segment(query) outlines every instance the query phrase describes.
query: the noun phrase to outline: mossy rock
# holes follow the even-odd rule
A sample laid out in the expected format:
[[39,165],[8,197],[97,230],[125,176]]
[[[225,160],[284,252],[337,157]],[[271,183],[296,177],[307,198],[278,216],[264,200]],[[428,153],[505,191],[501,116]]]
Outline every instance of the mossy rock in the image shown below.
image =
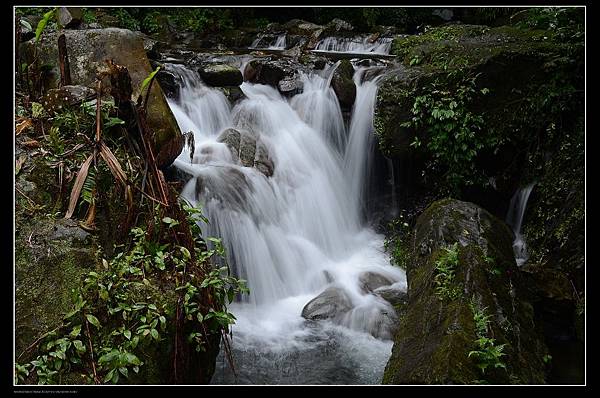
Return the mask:
[[[62,322],[63,315],[71,310],[72,300],[71,291],[79,286],[81,276],[85,273],[94,270],[97,264],[95,240],[93,236],[80,228],[75,221],[37,216],[33,217],[16,217],[15,242],[15,351],[18,356],[41,335],[59,326]],[[20,361],[30,357],[26,354]]]
[[356,98],[356,86],[353,80],[354,68],[349,60],[346,59],[341,61],[340,65],[336,69],[332,78],[331,85],[339,101],[340,105],[343,110],[351,110]]
[[[504,384],[515,383],[544,383],[545,369],[542,359],[547,350],[536,328],[532,307],[522,295],[521,281],[512,251],[512,234],[505,224],[486,211],[471,203],[450,199],[445,199],[431,204],[417,220],[411,257],[407,263],[408,305],[394,339],[392,354],[383,377],[383,384],[471,384],[484,380],[489,383]],[[506,344],[503,361],[507,369],[490,368],[482,375],[473,356],[469,358],[469,352],[476,350],[477,335],[472,304],[490,316],[489,335],[499,344]],[[436,262],[445,252],[445,248],[456,243],[458,250],[458,260],[454,277],[447,288],[457,291],[455,298],[443,297],[436,293]]]
[[[105,68],[107,60],[112,59],[115,63],[127,67],[131,80],[133,91],[132,98],[135,103],[139,96],[144,93],[140,91],[143,80],[147,78],[152,71],[150,63],[145,50],[142,34],[125,29],[115,28],[98,29],[53,31],[44,32],[40,40],[38,52],[41,65],[45,65],[49,71],[46,83],[47,88],[55,88],[59,86],[60,78],[57,41],[60,34],[65,34],[72,84],[86,86],[95,89],[96,85],[95,81],[99,68]],[[182,148],[181,132],[166,100],[160,85],[155,82],[151,88],[147,111],[147,124],[154,134],[155,153],[159,154],[165,147],[171,149],[163,161],[168,167],[179,154]],[[25,60],[32,59],[34,42],[23,43],[22,53]],[[174,146],[180,148],[178,152],[169,147]]]

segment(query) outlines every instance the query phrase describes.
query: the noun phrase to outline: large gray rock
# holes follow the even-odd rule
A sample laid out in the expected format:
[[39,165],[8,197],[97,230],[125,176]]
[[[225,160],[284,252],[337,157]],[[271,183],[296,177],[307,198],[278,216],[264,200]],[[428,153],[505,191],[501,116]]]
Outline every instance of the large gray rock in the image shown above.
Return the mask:
[[332,78],[331,85],[338,98],[340,105],[343,110],[351,110],[356,97],[356,87],[353,80],[354,68],[349,60],[342,60],[340,64],[336,69]]
[[326,289],[316,297],[307,303],[302,310],[302,315],[305,319],[316,320],[333,319],[339,317],[352,309],[352,304],[348,295],[340,288],[331,286]]
[[[532,307],[523,295],[523,281],[516,266],[512,250],[512,233],[504,223],[474,204],[450,199],[446,199],[432,203],[417,220],[411,261],[407,261],[408,305],[394,339],[394,346],[383,377],[384,384],[471,384],[483,379],[492,384],[533,384],[544,383],[545,365],[542,359],[548,351],[536,325]],[[489,320],[484,332],[486,338],[493,338],[495,347],[504,346],[500,360],[504,367],[488,366],[484,374],[478,367],[483,361],[468,353],[482,349],[476,341],[482,337],[476,327],[476,313],[485,313]],[[439,280],[440,271],[437,265],[449,246],[456,244],[457,261],[453,266],[453,277]]]
[[206,84],[217,87],[230,86],[240,86],[243,82],[243,78],[239,69],[225,64],[208,64],[199,69],[200,76]]
[[387,286],[393,284],[393,281],[386,277],[376,272],[368,271],[369,272],[364,272],[359,275],[359,281],[361,288],[364,292],[369,293],[383,286]]
[[[58,32],[46,32],[42,35],[38,51],[40,63],[50,65],[46,87],[51,88],[58,88],[60,80],[60,75],[58,63],[58,51],[57,42],[59,34],[65,34],[67,51],[69,59],[71,79],[73,85],[81,85],[94,88],[98,69],[106,67],[106,60],[112,59],[115,63],[127,67],[131,78],[133,91],[132,98],[135,103],[141,94],[140,90],[142,82],[152,71],[143,43],[143,36],[130,30],[115,28],[105,29],[73,30],[65,30]],[[151,88],[147,112],[147,122],[149,127],[154,133],[155,154],[165,153],[169,156],[160,156],[164,166],[171,164],[181,151],[183,144],[182,136],[176,120],[167,103],[160,85],[155,83]],[[34,42],[24,43],[22,54],[30,61],[33,56]]]

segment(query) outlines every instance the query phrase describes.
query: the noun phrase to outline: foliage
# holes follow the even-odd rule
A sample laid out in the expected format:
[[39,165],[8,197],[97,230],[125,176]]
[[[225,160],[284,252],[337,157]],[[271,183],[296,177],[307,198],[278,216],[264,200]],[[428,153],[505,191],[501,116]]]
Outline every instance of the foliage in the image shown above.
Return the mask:
[[89,8],[84,8],[82,9],[83,15],[82,19],[85,24],[88,24],[97,22],[97,18],[95,13]]
[[458,264],[458,243],[455,243],[449,247],[443,248],[444,253],[436,260],[435,267],[435,275],[433,281],[435,285],[435,294],[442,300],[446,299],[451,300],[459,298],[461,294],[461,291],[459,287],[454,285],[455,271]]
[[111,14],[117,18],[117,27],[119,27],[135,31],[140,29],[140,22],[130,14],[128,10],[124,8],[111,8]]
[[495,339],[488,337],[489,330],[490,316],[485,313],[486,307],[479,308],[475,302],[470,303],[473,314],[473,319],[475,323],[475,330],[477,337],[475,344],[477,349],[469,352],[468,357],[474,357],[477,362],[477,366],[484,375],[487,368],[501,368],[506,369],[506,365],[502,362],[502,357],[506,355],[503,351],[507,344],[496,344]]
[[57,8],[54,8],[44,14],[42,19],[39,22],[36,29],[35,33],[36,43],[38,43],[42,33],[46,27],[46,26],[51,18],[53,18],[56,14]]
[[526,18],[516,23],[517,27],[524,29],[542,29],[554,32],[558,40],[578,41],[582,40],[585,34],[584,23],[585,25],[583,8],[571,7],[537,7],[526,10]]
[[[478,154],[483,150],[494,150],[501,142],[503,138],[487,134],[483,131],[484,123],[483,117],[471,110],[471,104],[481,96],[489,93],[488,88],[478,89],[476,83],[477,76],[462,78],[454,87],[448,87],[445,83],[435,80],[420,91],[420,95],[416,96],[411,110],[412,118],[401,125],[403,127],[423,132],[427,150],[431,153],[431,160],[428,166],[431,174],[443,175],[448,187],[455,192],[463,185],[485,184],[487,180],[475,163]],[[417,133],[411,145],[418,148],[422,145],[422,140]]]
[[[72,311],[65,315],[63,325],[47,335],[41,344],[39,356],[29,363],[16,365],[16,379],[22,382],[33,370],[38,384],[57,384],[62,376],[75,371],[82,373],[87,382],[118,383],[121,378],[129,378],[132,373],[138,373],[145,363],[140,359],[148,346],[161,345],[168,327],[167,319],[173,319],[173,309],[168,307],[164,299],[167,290],[182,292],[185,318],[189,326],[188,340],[194,342],[197,352],[206,349],[207,335],[228,329],[235,319],[227,308],[237,294],[248,293],[245,282],[229,275],[227,266],[203,272],[214,259],[225,255],[219,239],[208,238],[214,248],[209,250],[199,235],[194,235],[195,254],[168,239],[179,222],[168,217],[160,218],[157,206],[149,229],[135,228],[131,230],[132,242],[128,249],[120,252],[109,261],[103,259],[104,269],[87,273],[81,287],[73,292],[74,306]],[[189,226],[200,233],[199,221],[205,220],[199,209],[183,204]],[[209,308],[203,295],[209,290],[213,300]]]
[[404,216],[400,215],[388,224],[388,232],[384,241],[384,248],[387,252],[391,252],[391,263],[405,270],[409,259],[409,250],[406,243],[409,241],[410,231],[409,224],[404,220]]

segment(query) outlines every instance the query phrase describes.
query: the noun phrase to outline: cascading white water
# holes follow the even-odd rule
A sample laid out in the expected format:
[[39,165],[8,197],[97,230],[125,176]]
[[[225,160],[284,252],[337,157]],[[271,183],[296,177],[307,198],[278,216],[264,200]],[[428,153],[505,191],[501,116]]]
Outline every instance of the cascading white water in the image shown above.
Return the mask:
[[[339,104],[329,85],[333,67],[320,74],[303,76],[304,92],[288,101],[270,86],[242,83],[241,88],[246,97],[231,110],[221,92],[203,86],[199,78],[190,72],[180,73],[185,83],[178,101],[169,101],[182,131],[194,131],[196,155],[191,163],[187,152],[181,154],[174,164],[194,176],[186,185],[181,195],[192,203],[201,205],[210,223],[202,226],[204,234],[223,238],[228,260],[237,276],[247,279],[251,294],[230,307],[238,320],[234,326],[232,346],[238,379],[234,379],[226,364],[219,365],[212,383],[318,384],[325,383],[378,383],[391,350],[390,320],[394,311],[390,304],[378,296],[364,291],[359,278],[367,272],[373,272],[395,282],[392,288],[406,290],[406,280],[403,270],[391,266],[383,248],[383,238],[363,224],[360,205],[360,184],[364,182],[368,147],[376,89],[375,82],[360,83],[347,146]],[[221,131],[228,127],[248,132],[267,149],[274,165],[274,174],[268,178],[254,167],[246,167],[217,139]],[[300,316],[304,305],[329,286],[344,292],[352,307],[333,321],[309,322]]]
[[515,238],[513,242],[513,249],[518,267],[519,266],[523,265],[529,257],[525,240],[521,232],[521,228],[523,219],[527,204],[528,199],[535,183],[531,183],[517,190],[511,199],[506,219],[507,224],[512,227]]
[[260,34],[252,43],[249,48],[254,49],[262,48],[275,50],[280,49],[286,49],[286,34],[282,34],[278,35],[276,39],[268,44],[265,48],[264,45],[265,34]]
[[328,37],[319,41],[315,47],[315,51],[339,52],[352,53],[364,53],[389,54],[392,44],[393,38],[378,38],[374,41],[370,41],[368,36],[364,37],[358,36],[356,37],[350,38]]

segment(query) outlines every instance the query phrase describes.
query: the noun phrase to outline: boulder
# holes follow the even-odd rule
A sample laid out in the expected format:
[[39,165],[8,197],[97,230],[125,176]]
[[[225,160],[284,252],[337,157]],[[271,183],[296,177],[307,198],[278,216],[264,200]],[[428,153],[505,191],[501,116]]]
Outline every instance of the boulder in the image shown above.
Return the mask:
[[77,28],[81,23],[83,19],[83,9],[79,7],[59,7],[57,13],[57,18],[59,25],[65,28],[70,29]]
[[407,292],[399,289],[394,288],[390,286],[383,286],[374,290],[373,293],[387,301],[394,306],[400,317],[402,312],[403,311],[398,311],[399,307],[406,306],[408,298]]
[[[524,294],[523,280],[516,265],[512,251],[512,233],[504,223],[474,204],[451,199],[445,199],[431,204],[417,220],[411,261],[407,262],[408,306],[394,338],[394,346],[383,377],[383,384],[469,384],[484,381],[493,384],[542,384],[545,379],[545,364],[543,358],[547,351],[534,317],[533,308]],[[491,353],[501,349],[502,354],[497,362],[486,362],[482,354],[469,354],[477,351]],[[441,277],[442,269],[440,264],[451,264],[451,276]],[[481,346],[481,338],[494,339],[491,343]],[[455,262],[450,262],[448,249],[454,253]],[[480,319],[487,315],[487,322]]]
[[256,83],[270,85],[277,88],[280,81],[284,78],[291,79],[295,76],[295,69],[284,61],[274,60],[254,60],[247,65],[244,71],[244,80],[252,83]]
[[386,277],[376,272],[368,271],[369,272],[364,272],[359,275],[359,281],[361,288],[365,293],[369,293],[383,286],[388,286],[394,283],[393,281]]
[[176,99],[179,95],[181,84],[181,80],[179,76],[167,70],[161,68],[156,75],[156,79],[160,85],[167,98]]
[[268,177],[273,176],[274,165],[269,156],[266,146],[261,142],[260,138],[256,136],[252,133],[244,130],[239,130],[230,128],[223,131],[216,140],[219,142],[226,143],[234,158],[239,160],[241,165],[248,167],[253,167]]
[[204,82],[208,85],[217,87],[230,86],[240,86],[243,82],[243,78],[239,69],[225,64],[209,64],[199,69],[199,73]]
[[340,105],[343,110],[350,110],[354,103],[356,96],[356,87],[353,80],[354,68],[349,60],[342,60],[340,64],[336,69],[332,78],[331,84],[338,98]]
[[302,311],[302,318],[313,320],[320,320],[338,318],[353,308],[349,296],[340,288],[331,286],[327,288],[321,293],[305,305]]
[[[106,66],[106,60],[111,59],[118,64],[127,67],[131,78],[133,93],[132,98],[134,102],[138,99],[142,82],[152,71],[151,66],[144,49],[143,38],[140,34],[125,29],[113,28],[105,29],[73,30],[66,30],[59,32],[45,32],[42,36],[38,52],[41,64],[49,65],[50,69],[47,84],[48,88],[55,88],[59,86],[60,78],[57,42],[59,34],[65,34],[67,50],[70,62],[70,72],[73,85],[81,85],[94,88],[98,68]],[[182,137],[176,120],[167,103],[163,92],[159,84],[152,84],[147,112],[147,120],[149,128],[154,132],[155,153],[159,153],[166,144],[177,148]],[[165,157],[163,166],[170,165],[178,155],[177,151],[171,151],[170,156]],[[32,57],[34,42],[24,43],[28,54]]]

